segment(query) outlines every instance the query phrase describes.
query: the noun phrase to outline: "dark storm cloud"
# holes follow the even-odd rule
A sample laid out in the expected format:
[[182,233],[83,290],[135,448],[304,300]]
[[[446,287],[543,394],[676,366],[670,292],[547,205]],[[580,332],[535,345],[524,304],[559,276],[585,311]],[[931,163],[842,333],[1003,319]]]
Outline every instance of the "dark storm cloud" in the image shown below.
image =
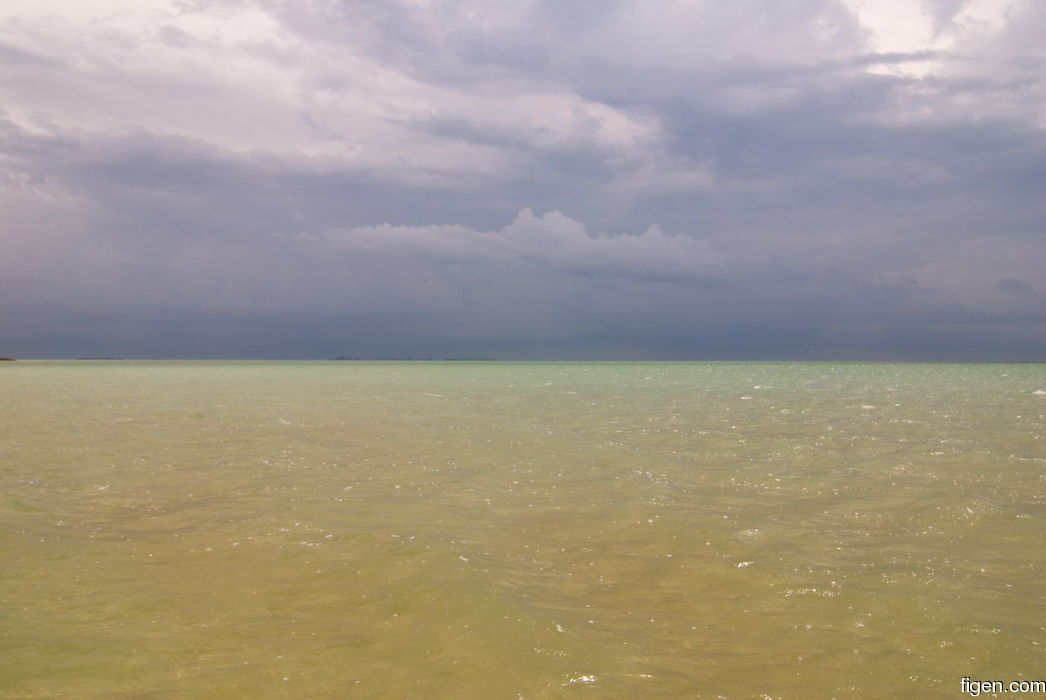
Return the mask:
[[5,253],[0,262],[0,355],[652,357],[1040,358],[1046,343],[1046,203],[1043,55],[1036,39],[1046,20],[1038,6],[1002,2],[991,23],[957,0],[925,1],[927,36],[898,50],[878,50],[891,27],[867,24],[843,1],[634,3],[326,2],[124,3],[99,0],[74,14],[29,3],[0,20],[0,81],[9,97],[0,120],[0,223]]

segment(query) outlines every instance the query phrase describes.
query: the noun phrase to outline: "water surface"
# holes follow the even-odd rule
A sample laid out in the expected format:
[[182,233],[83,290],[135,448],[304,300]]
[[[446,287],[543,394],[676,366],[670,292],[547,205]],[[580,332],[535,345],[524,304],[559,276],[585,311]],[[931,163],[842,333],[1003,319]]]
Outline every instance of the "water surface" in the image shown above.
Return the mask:
[[1046,677],[1046,365],[751,363],[241,362],[18,362],[0,368],[0,698],[672,698],[957,697],[961,678],[1031,680]]

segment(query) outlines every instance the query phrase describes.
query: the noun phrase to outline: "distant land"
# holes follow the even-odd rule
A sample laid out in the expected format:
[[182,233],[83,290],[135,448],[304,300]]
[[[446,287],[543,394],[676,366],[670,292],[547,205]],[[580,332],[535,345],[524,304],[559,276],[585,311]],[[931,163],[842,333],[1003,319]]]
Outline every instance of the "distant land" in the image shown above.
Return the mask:
[[475,358],[465,357],[445,357],[440,360],[430,357],[423,358],[401,357],[391,356],[393,357],[352,357],[340,356],[331,359],[338,361],[495,361],[495,358],[485,358],[479,357]]

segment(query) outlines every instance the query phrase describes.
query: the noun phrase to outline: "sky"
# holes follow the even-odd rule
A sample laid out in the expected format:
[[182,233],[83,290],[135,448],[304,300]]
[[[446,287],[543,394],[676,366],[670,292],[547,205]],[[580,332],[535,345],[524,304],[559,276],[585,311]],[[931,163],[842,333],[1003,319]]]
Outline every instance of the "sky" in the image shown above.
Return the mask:
[[1046,3],[1035,0],[526,0],[3,0],[0,4],[0,356],[190,358],[468,357],[511,359],[603,359],[1046,360]]

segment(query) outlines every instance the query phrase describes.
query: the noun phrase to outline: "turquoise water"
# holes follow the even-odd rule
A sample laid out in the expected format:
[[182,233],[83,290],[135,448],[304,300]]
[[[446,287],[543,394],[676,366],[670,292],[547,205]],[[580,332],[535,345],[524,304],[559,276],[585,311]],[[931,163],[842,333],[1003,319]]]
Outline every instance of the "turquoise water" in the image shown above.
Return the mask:
[[1046,679],[1046,365],[756,363],[217,362],[21,361],[0,365],[0,698],[551,698],[586,697],[815,698],[957,697],[962,677],[1001,681]]

